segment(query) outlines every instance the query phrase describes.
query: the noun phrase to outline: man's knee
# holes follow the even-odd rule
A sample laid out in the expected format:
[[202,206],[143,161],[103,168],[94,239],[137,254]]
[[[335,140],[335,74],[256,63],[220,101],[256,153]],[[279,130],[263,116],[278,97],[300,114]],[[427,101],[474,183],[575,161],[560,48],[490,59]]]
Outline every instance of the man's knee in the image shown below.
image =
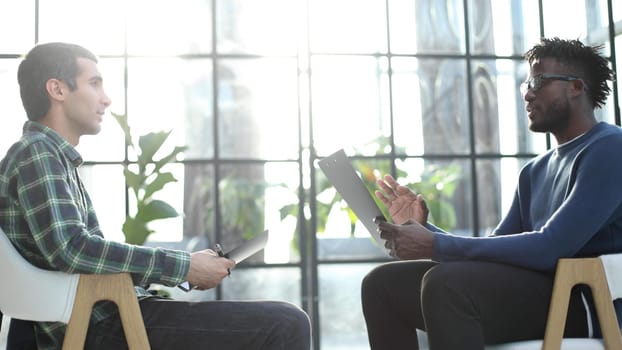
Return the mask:
[[381,282],[378,281],[384,277],[382,272],[384,265],[380,265],[371,270],[363,279],[361,285],[361,289],[363,294],[368,292]]
[[394,284],[394,280],[391,280],[392,273],[390,272],[391,268],[390,264],[383,264],[385,265],[380,265],[371,270],[363,279],[361,283],[361,299],[364,306],[367,301],[374,302],[378,302],[381,298],[381,296],[386,287]]
[[306,339],[310,339],[311,325],[308,315],[299,307],[289,302],[272,302],[271,308],[272,308],[275,315],[279,318],[280,328],[284,334],[288,337]]
[[421,295],[423,307],[432,307],[430,306],[440,307],[447,304],[463,291],[464,287],[462,283],[463,279],[468,277],[463,268],[459,263],[443,263],[431,268],[424,276],[422,280],[422,286]]

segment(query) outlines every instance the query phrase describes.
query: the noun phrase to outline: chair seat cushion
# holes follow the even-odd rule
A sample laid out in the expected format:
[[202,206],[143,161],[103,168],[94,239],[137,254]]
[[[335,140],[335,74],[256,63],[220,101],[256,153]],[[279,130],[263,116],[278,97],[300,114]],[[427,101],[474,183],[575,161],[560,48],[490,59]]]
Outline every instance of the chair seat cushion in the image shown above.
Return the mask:
[[[575,339],[563,339],[561,349],[564,350],[605,350],[604,344],[602,339],[580,338]],[[530,340],[528,341],[523,341],[499,344],[491,345],[486,346],[486,350],[541,350],[543,340]]]

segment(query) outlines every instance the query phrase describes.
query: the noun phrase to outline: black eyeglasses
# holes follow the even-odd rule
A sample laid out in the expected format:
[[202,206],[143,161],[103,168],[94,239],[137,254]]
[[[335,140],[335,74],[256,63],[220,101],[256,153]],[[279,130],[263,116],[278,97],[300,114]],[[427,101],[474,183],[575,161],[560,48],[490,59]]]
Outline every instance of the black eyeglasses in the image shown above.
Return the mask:
[[581,80],[581,78],[575,76],[569,75],[547,74],[538,74],[530,78],[521,84],[520,89],[523,96],[529,91],[535,92],[542,88],[547,80],[555,80],[568,81]]

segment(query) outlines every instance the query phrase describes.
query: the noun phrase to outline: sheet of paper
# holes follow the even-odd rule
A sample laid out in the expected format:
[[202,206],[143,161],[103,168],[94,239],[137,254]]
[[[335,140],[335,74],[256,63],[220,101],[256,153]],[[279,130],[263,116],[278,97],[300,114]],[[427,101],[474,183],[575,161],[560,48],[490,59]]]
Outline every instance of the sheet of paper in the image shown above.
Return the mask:
[[377,226],[374,222],[374,218],[379,217],[385,220],[383,214],[372,197],[370,193],[353,167],[349,159],[343,150],[339,150],[333,154],[319,161],[319,166],[326,176],[366,228],[381,248],[386,250],[385,245],[385,240],[382,239],[377,231]]
[[234,260],[238,264],[261,250],[264,249],[268,241],[269,231],[265,229],[265,231],[253,238],[244,242],[243,244],[233,249],[224,255],[228,257],[228,258]]

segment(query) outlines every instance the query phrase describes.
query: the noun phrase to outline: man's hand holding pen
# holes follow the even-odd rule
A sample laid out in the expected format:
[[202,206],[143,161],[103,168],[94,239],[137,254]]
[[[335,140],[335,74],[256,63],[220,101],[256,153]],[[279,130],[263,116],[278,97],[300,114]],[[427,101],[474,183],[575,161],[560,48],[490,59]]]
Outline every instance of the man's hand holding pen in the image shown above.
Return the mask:
[[200,251],[191,253],[190,269],[187,276],[187,281],[195,288],[201,290],[210,289],[215,287],[222,282],[222,280],[230,274],[230,270],[235,266],[235,262],[232,260],[227,258],[219,245],[216,245],[216,252],[210,249]]
[[[222,247],[218,242],[216,245],[216,251],[219,257],[222,257],[229,258],[229,256],[225,254],[222,248]],[[230,276],[231,272],[230,273],[230,268],[227,269],[228,273],[228,276]]]

